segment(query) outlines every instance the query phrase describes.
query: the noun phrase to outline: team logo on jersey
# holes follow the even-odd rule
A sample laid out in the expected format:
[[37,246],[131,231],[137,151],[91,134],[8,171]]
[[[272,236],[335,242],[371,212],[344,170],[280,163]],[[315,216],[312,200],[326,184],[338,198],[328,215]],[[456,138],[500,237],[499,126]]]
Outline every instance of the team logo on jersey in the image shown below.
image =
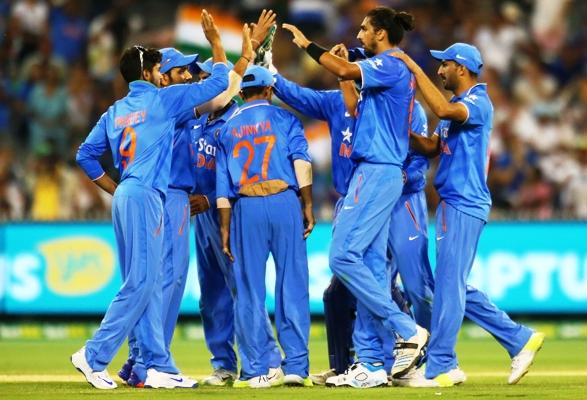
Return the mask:
[[110,245],[102,240],[91,237],[75,237],[45,242],[39,246],[41,253],[45,259],[46,265],[46,281],[50,290],[57,294],[68,296],[82,295],[97,292],[109,283],[112,278],[115,266],[115,257]]
[[382,60],[378,58],[373,58],[375,59],[368,59],[367,61],[374,69],[378,69],[379,67],[383,65],[383,61]]
[[478,96],[473,94],[469,94],[471,95],[466,96],[463,100],[472,104],[474,104],[476,103],[474,102],[478,100]]

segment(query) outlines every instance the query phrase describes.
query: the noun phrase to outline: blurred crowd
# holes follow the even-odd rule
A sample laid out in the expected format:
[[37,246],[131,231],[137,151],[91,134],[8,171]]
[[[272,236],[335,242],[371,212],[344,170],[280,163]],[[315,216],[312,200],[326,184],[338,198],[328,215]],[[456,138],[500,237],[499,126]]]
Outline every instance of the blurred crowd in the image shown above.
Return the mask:
[[[462,0],[359,1],[355,0],[222,0],[187,3],[209,7],[212,12],[232,14],[244,21],[253,22],[263,7],[277,10],[279,22],[296,23],[308,37],[327,47],[342,42],[351,47],[358,45],[355,36],[366,11],[379,3],[411,12],[416,17],[416,30],[407,34],[402,47],[432,76],[436,76],[437,62],[429,56],[428,49],[443,49],[456,41],[474,43],[480,50],[486,63],[480,79],[486,82],[495,108],[494,128],[491,146],[491,165],[488,179],[494,202],[492,218],[524,219],[587,219],[587,26],[587,2],[579,0],[510,0],[506,1]],[[127,89],[118,72],[118,57],[126,46],[137,43],[158,47],[174,46],[174,28],[179,1],[133,0],[4,0],[0,5],[0,220],[18,220],[109,219],[110,199],[89,181],[74,162],[76,150],[98,118],[114,100],[125,95]],[[287,32],[279,30],[274,45],[274,64],[283,75],[303,85],[318,89],[336,88],[338,81],[292,44]],[[305,119],[305,125],[314,161],[316,214],[322,219],[329,220],[336,195],[331,185],[329,143],[324,124]],[[427,192],[431,211],[438,201],[431,183],[435,169],[432,165]],[[437,121],[430,116],[429,127],[433,130]],[[112,164],[106,154],[105,166]]]

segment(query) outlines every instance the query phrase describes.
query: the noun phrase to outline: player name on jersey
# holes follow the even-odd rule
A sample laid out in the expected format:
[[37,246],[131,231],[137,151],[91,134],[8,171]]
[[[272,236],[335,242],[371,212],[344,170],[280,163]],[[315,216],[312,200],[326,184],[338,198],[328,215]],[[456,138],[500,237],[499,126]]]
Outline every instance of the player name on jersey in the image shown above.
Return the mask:
[[262,121],[252,125],[241,125],[240,127],[232,129],[231,133],[232,137],[241,138],[245,136],[252,136],[270,131],[271,131],[271,124],[269,120],[265,120],[267,121]]

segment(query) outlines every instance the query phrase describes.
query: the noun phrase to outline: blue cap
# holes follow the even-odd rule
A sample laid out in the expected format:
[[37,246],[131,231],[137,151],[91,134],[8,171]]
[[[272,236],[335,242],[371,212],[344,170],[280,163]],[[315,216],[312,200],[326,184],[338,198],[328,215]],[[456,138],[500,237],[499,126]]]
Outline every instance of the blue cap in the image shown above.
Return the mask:
[[[201,62],[197,62],[196,65],[199,69],[199,70],[194,69],[194,72],[198,73],[199,71],[200,70],[212,75],[212,71],[214,63],[212,57],[211,57],[206,60],[207,61]],[[234,65],[229,61],[227,61],[227,64],[229,69],[233,69]]]
[[272,73],[267,69],[260,66],[254,65],[247,68],[243,77],[241,85],[241,89],[252,87],[265,87],[272,86],[274,82],[274,78]]
[[433,57],[438,60],[450,60],[464,66],[473,73],[478,74],[481,70],[483,63],[479,50],[474,46],[464,43],[455,43],[443,51],[435,50],[431,50],[430,52]]
[[198,54],[186,55],[174,48],[164,48],[160,50],[162,57],[160,72],[162,73],[166,73],[173,68],[179,67],[188,66],[193,63],[197,60],[199,56]]

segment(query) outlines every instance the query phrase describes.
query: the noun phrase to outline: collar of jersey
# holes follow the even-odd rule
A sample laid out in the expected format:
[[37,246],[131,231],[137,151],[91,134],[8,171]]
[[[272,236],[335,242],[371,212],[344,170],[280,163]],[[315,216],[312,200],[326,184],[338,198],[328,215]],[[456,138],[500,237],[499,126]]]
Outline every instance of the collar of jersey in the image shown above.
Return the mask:
[[485,91],[486,91],[486,88],[487,84],[485,83],[477,83],[471,87],[466,91],[459,95],[452,96],[454,100],[458,100],[463,98],[467,96],[474,90],[479,87],[481,89]]
[[266,100],[253,100],[255,101],[248,102],[243,105],[240,107],[240,111],[245,110],[249,108],[261,105],[272,105]]
[[158,90],[158,87],[151,83],[147,81],[141,80],[137,80],[132,82],[129,84],[130,91],[134,91]]

